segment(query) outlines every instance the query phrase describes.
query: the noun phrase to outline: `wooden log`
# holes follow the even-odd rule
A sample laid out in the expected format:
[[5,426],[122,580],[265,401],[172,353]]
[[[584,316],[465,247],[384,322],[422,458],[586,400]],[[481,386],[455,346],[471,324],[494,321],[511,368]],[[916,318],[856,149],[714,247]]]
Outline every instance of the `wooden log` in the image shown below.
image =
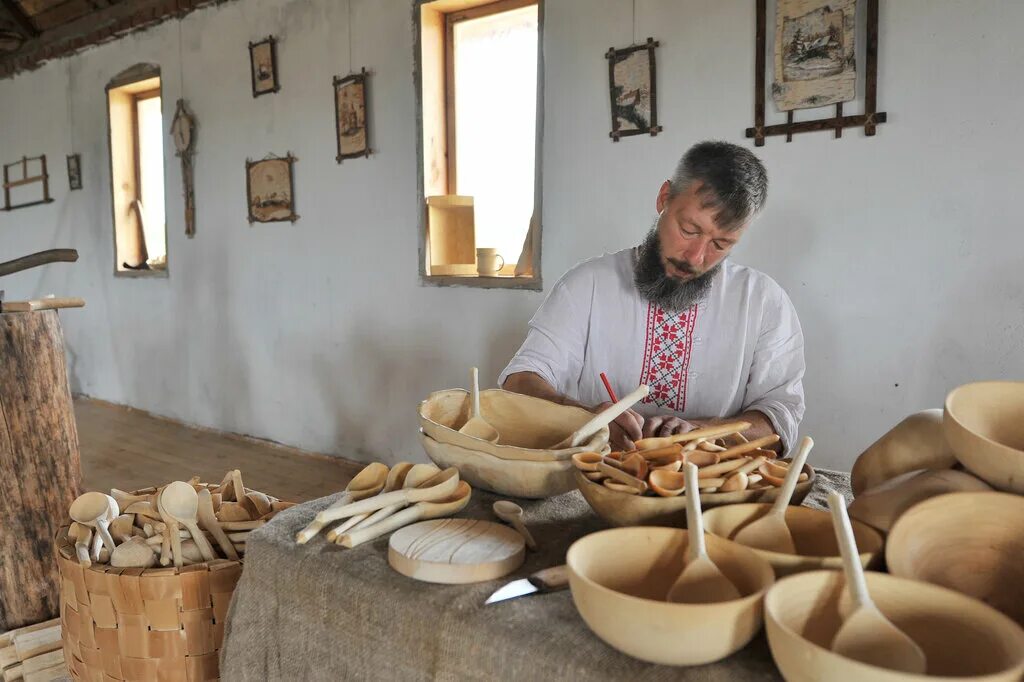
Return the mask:
[[5,525],[0,537],[0,581],[0,631],[54,618],[59,614],[57,565],[53,553],[54,534],[67,517],[69,506],[79,493],[81,483],[79,447],[66,366],[62,332],[56,310],[0,314],[0,472],[0,517]]

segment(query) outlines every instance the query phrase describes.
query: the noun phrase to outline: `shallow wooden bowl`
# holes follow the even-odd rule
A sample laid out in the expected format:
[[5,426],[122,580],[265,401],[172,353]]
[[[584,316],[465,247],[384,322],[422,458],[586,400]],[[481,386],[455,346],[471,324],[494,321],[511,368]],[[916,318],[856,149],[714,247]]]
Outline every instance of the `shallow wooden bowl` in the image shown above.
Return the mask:
[[605,530],[585,536],[572,545],[566,555],[573,602],[587,626],[606,643],[623,653],[648,662],[670,665],[700,665],[722,659],[744,647],[762,627],[762,596],[775,580],[770,565],[748,549],[732,542],[711,536],[705,537],[708,554],[720,569],[738,588],[742,598],[713,604],[666,603],[665,595],[682,570],[684,554],[688,543],[687,531],[647,526]]
[[470,417],[470,394],[462,388],[434,392],[419,405],[420,428],[437,442],[450,444],[503,459],[535,461],[569,460],[574,453],[589,451],[608,453],[609,430],[606,426],[579,447],[554,450],[549,448],[564,439],[593,418],[593,414],[581,408],[559,405],[539,398],[496,389],[480,391],[481,414],[500,434],[499,443],[492,443],[457,432]]
[[[658,525],[677,527],[686,527],[686,494],[673,497],[647,496],[632,495],[611,490],[599,483],[589,480],[578,471],[573,473],[576,485],[595,512],[601,519],[613,526]],[[702,508],[707,509],[723,505],[761,501],[772,502],[777,495],[777,488],[772,487],[724,493],[702,493],[700,497]],[[804,470],[808,475],[808,480],[797,484],[790,504],[800,504],[812,488],[816,475],[812,467],[805,465]]]
[[851,470],[851,487],[855,495],[860,495],[862,491],[875,487],[906,472],[924,469],[949,469],[956,464],[956,458],[943,433],[943,412],[939,407],[911,414],[883,435],[858,456]]
[[830,651],[830,643],[841,624],[840,601],[845,602],[845,581],[841,571],[812,571],[780,579],[767,593],[764,606],[767,637],[774,661],[787,682],[819,682],[823,680],[870,680],[874,682],[903,682],[931,680],[936,678],[992,682],[1019,682],[1024,674],[1024,631],[1003,614],[978,601],[944,588],[871,571],[865,574],[870,595],[880,610],[923,649],[927,659],[927,675],[917,675],[889,670],[848,659]]
[[1024,494],[1024,382],[993,381],[967,384],[950,391],[946,399],[943,425],[946,437],[958,460],[969,470],[999,490]]
[[[755,553],[764,558],[772,565],[778,577],[818,569],[841,569],[842,563],[830,513],[826,511],[797,506],[788,506],[786,513],[786,522],[792,534],[797,554],[780,553],[754,549]],[[710,509],[704,514],[704,525],[706,532],[730,539],[742,528],[765,515],[770,510],[771,504],[758,503],[729,505]],[[880,562],[884,541],[880,533],[867,525],[855,520],[851,521],[862,564],[866,569]]]
[[889,571],[894,575],[937,584],[982,600],[1024,625],[1024,497],[998,492],[959,492],[942,495],[917,504],[904,513],[892,528],[885,551]]
[[422,432],[420,436],[421,442],[429,458],[441,468],[455,467],[459,470],[460,478],[474,487],[492,491],[500,495],[528,498],[547,498],[567,492],[575,487],[573,473],[576,469],[571,460],[541,462],[533,461],[502,459],[481,451],[467,449],[453,444],[439,442]]
[[914,505],[927,499],[952,492],[978,491],[992,491],[991,487],[966,471],[951,470],[921,470],[900,476],[884,484],[864,491],[858,495],[848,507],[849,516],[871,526],[884,534],[888,533],[901,515]]

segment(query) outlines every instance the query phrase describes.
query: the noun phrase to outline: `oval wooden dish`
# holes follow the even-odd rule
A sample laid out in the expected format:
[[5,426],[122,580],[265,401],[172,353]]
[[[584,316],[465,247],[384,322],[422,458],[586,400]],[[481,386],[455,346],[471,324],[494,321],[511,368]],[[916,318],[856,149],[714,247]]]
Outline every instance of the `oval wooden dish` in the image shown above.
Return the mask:
[[509,527],[488,521],[458,518],[444,518],[417,523],[400,529],[390,536],[388,558],[390,566],[403,575],[422,581],[447,584],[463,584],[497,579],[511,573],[521,566],[525,558],[525,543],[522,535]]
[[1000,492],[958,492],[938,496],[911,507],[894,525],[888,539],[886,558],[889,570],[893,575],[937,584],[982,600],[1024,625],[1024,497]]
[[553,446],[569,436],[592,419],[595,415],[581,408],[559,405],[542,399],[497,389],[480,391],[481,414],[500,434],[499,443],[492,443],[457,431],[470,419],[471,407],[470,393],[460,388],[433,392],[419,407],[420,428],[435,441],[485,453],[501,459],[547,462],[554,460],[569,460],[574,453],[586,451],[608,452],[609,429],[606,425],[579,447],[554,450]]
[[[597,515],[603,520],[613,526],[656,525],[678,527],[686,527],[686,499],[685,494],[674,497],[644,496],[615,491],[599,483],[587,479],[578,469],[572,474],[576,485]],[[754,502],[773,502],[777,496],[778,488],[771,487],[723,493],[700,493],[701,508],[708,509],[725,505]],[[816,479],[814,469],[809,465],[805,465],[803,471],[808,474],[808,479],[797,484],[790,505],[799,504],[809,493]]]
[[850,659],[831,651],[831,642],[843,621],[841,615],[846,602],[845,580],[841,571],[812,571],[780,579],[766,594],[764,606],[767,636],[773,659],[788,682],[818,682],[824,680],[869,680],[873,682],[913,682],[938,679],[977,682],[1019,682],[1024,674],[1024,632],[1009,618],[981,602],[941,587],[870,571],[864,574],[872,599],[883,614],[921,647],[927,659],[927,675],[917,675],[882,668]]
[[991,487],[976,477],[965,471],[951,470],[921,470],[898,477],[882,485],[864,491],[847,507],[850,517],[867,524],[886,535],[901,515],[918,503],[930,498],[953,492],[971,492],[992,491]]
[[958,460],[969,470],[998,490],[1024,494],[1024,382],[993,381],[967,384],[952,390],[946,398],[943,425],[946,436]]
[[653,527],[613,528],[588,535],[572,544],[566,556],[573,601],[586,625],[606,643],[618,650],[641,660],[666,665],[699,665],[719,660],[743,648],[762,627],[762,596],[775,580],[771,567],[747,548],[713,536],[706,536],[706,549],[711,559],[740,592],[741,598],[722,602],[698,604],[668,602],[665,597],[683,569],[688,536],[685,530]]
[[858,456],[851,470],[851,486],[855,495],[884,483],[906,472],[923,469],[951,469],[957,461],[943,433],[943,411],[939,407],[911,414],[883,435]]

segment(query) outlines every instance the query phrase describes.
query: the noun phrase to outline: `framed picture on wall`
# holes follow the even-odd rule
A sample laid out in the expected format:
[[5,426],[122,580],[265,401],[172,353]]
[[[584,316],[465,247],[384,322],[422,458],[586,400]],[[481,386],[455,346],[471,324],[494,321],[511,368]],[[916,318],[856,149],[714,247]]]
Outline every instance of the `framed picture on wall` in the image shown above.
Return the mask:
[[365,67],[358,73],[342,78],[335,76],[333,80],[336,118],[337,152],[336,160],[339,164],[345,159],[370,156],[367,104],[367,73]]
[[608,61],[612,127],[609,136],[617,143],[621,137],[645,134],[655,135],[663,130],[657,121],[655,48],[660,44],[652,38],[648,38],[646,43],[621,49],[610,48],[605,55]]
[[289,152],[286,157],[271,156],[258,161],[246,160],[246,177],[248,212],[249,223],[294,222],[300,217],[295,213],[293,171],[296,158]]
[[254,98],[264,94],[275,93],[280,90],[276,61],[276,39],[271,35],[257,43],[249,43],[251,67],[252,93]]
[[72,154],[67,156],[67,169],[69,185],[70,190],[82,190],[82,183],[80,161],[80,154]]

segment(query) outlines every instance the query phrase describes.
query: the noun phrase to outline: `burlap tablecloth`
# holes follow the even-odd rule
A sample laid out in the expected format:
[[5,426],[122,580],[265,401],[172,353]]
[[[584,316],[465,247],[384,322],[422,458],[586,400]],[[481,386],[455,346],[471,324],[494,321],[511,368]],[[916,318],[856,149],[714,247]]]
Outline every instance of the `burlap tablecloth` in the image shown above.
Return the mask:
[[[222,678],[226,680],[532,680],[544,679],[635,680],[779,680],[763,632],[740,652],[718,663],[693,668],[677,668],[648,664],[619,653],[592,634],[576,612],[569,590],[512,600],[484,607],[484,600],[503,583],[564,562],[566,550],[575,539],[604,527],[577,491],[547,500],[521,501],[527,522],[540,547],[517,572],[501,580],[467,585],[438,585],[412,580],[393,571],[387,563],[387,536],[350,551],[328,543],[320,537],[301,547],[294,542],[294,534],[337,497],[326,497],[292,508],[249,537],[244,571],[231,603],[221,661]],[[824,508],[827,492],[835,488],[850,497],[849,474],[819,470],[819,477],[805,505]],[[496,496],[477,489],[462,516],[493,520],[490,508]]]

